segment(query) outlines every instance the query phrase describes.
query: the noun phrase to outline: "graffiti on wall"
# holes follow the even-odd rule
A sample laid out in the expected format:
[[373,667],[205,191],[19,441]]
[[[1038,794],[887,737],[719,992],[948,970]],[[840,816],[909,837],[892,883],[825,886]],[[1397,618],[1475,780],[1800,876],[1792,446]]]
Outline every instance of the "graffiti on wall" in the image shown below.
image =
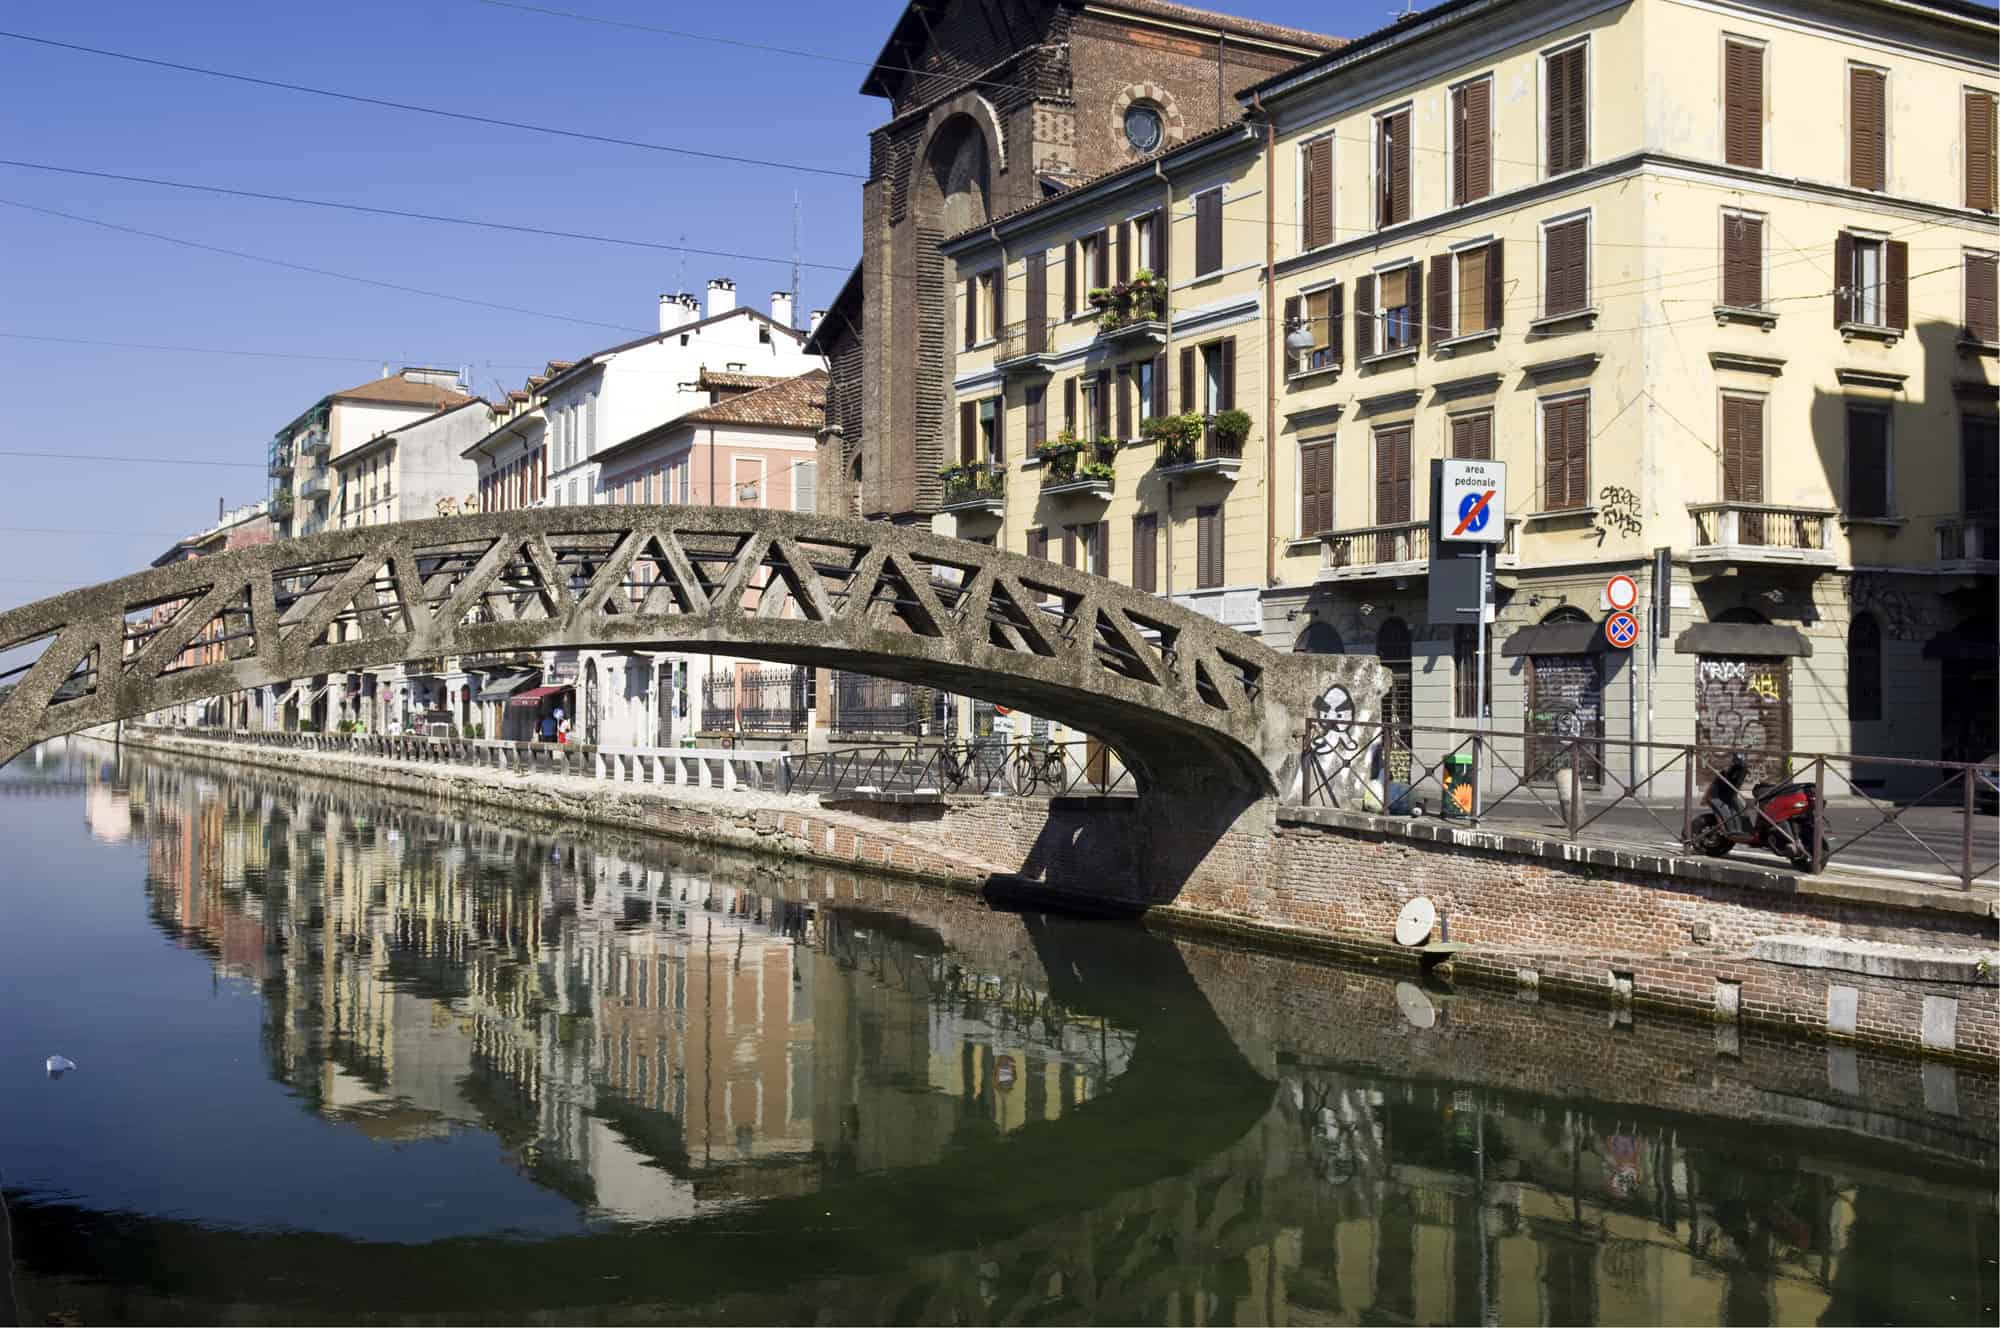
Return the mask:
[[1305,764],[1301,771],[1301,790],[1322,790],[1334,806],[1352,809],[1371,809],[1381,806],[1380,773],[1382,743],[1380,729],[1369,725],[1347,686],[1334,682],[1314,697]]
[[1600,547],[1608,535],[1614,530],[1626,536],[1638,536],[1642,530],[1639,499],[1635,491],[1623,486],[1609,485],[1600,490],[1595,529]]
[[1783,774],[1781,755],[1789,744],[1788,663],[1782,658],[1701,658],[1697,673],[1697,740],[1702,747],[1713,751],[1741,751],[1750,758],[1753,775],[1759,779],[1777,778]]

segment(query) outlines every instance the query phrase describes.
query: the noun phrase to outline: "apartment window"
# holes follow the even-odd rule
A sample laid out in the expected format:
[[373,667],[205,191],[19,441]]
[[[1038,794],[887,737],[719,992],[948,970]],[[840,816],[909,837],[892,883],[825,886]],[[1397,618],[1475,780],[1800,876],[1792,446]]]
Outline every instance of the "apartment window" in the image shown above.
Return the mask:
[[1036,383],[1027,386],[1024,391],[1026,411],[1026,435],[1023,446],[1031,455],[1035,448],[1048,437],[1047,426],[1046,384]]
[[1552,176],[1580,168],[1586,164],[1588,157],[1587,70],[1588,42],[1579,42],[1560,50],[1546,53],[1543,58],[1545,149],[1548,175]]
[[1848,324],[1901,330],[1907,325],[1908,244],[1875,234],[1843,231],[1835,239],[1835,270],[1840,284],[1835,290],[1834,315],[1836,325]]
[[1869,66],[1848,65],[1848,101],[1850,184],[1855,188],[1876,191],[1884,191],[1886,174],[1886,71]]
[[1101,370],[1095,375],[1085,380],[1090,423],[1090,437],[1094,440],[1108,439],[1111,435],[1111,370]]
[[980,456],[982,402],[965,401],[959,404],[959,437],[958,460],[961,465],[970,465]]
[[1196,515],[1197,555],[1196,584],[1199,589],[1217,588],[1224,584],[1225,559],[1224,554],[1224,525],[1221,506],[1217,504],[1197,506]]
[[1066,243],[1063,264],[1063,315],[1065,319],[1076,317],[1080,307],[1079,294],[1082,275],[1089,260],[1088,247],[1092,237],[1083,237]]
[[[1721,400],[1722,432],[1722,497],[1725,502],[1757,504],[1764,501],[1763,477],[1765,469],[1765,399],[1760,396],[1724,394]],[[1763,531],[1762,513],[1746,513],[1739,525],[1739,534],[1747,543],[1761,542]]]
[[1493,460],[1492,433],[1493,416],[1491,409],[1451,416],[1450,421],[1450,454],[1453,459]]
[[1160,384],[1157,358],[1136,363],[1131,367],[1131,377],[1137,405],[1137,413],[1141,419],[1161,414],[1158,408],[1157,395]]
[[1968,89],[1963,94],[1964,125],[1963,129],[1965,194],[1965,207],[1993,213],[2000,202],[2000,193],[1996,193],[1996,96],[1990,92]]
[[1501,326],[1503,269],[1501,241],[1495,240],[1434,257],[1432,287],[1434,335],[1441,338],[1467,336],[1497,330]]
[[1168,216],[1164,209],[1157,209],[1147,215],[1137,218],[1131,223],[1134,249],[1133,258],[1135,269],[1149,272],[1164,277],[1167,255],[1163,239]]
[[1887,518],[1892,509],[1890,416],[1885,408],[1850,404],[1847,408],[1847,498],[1845,515],[1858,518]]
[[1587,507],[1589,502],[1589,398],[1587,394],[1544,400],[1541,404],[1543,459],[1543,478],[1542,511],[1558,511]]
[[1876,722],[1882,719],[1882,643],[1880,625],[1871,612],[1863,611],[1856,614],[1849,625],[1847,645],[1847,682],[1849,717],[1851,722]]
[[1342,288],[1335,284],[1300,296],[1287,297],[1284,307],[1284,333],[1301,326],[1312,335],[1313,343],[1311,349],[1294,354],[1287,351],[1288,374],[1307,373],[1340,365],[1342,358],[1342,325],[1345,314]]
[[1198,411],[1208,416],[1235,408],[1235,337],[1229,337],[1206,343],[1198,347],[1182,347],[1180,367],[1180,408],[1183,413]]
[[1412,263],[1376,274],[1376,288],[1378,296],[1377,318],[1381,331],[1381,350],[1384,354],[1414,347],[1420,342],[1419,308],[1421,301],[1421,280],[1419,267]]
[[1452,194],[1453,205],[1463,205],[1486,197],[1491,191],[1490,123],[1492,79],[1485,77],[1457,86],[1450,93]]
[[1589,217],[1585,215],[1544,223],[1542,230],[1544,263],[1543,284],[1544,318],[1587,310],[1589,301]]
[[1964,278],[1965,330],[1969,339],[1987,343],[2000,342],[2000,281],[1995,280],[2000,271],[2000,261],[1990,252],[1968,251],[1964,256]]
[[1132,584],[1136,589],[1150,593],[1157,592],[1157,562],[1158,516],[1154,513],[1137,513],[1132,520]]
[[1075,532],[1083,554],[1082,569],[1096,576],[1108,576],[1109,523],[1104,520],[1069,528]]
[[1375,459],[1375,520],[1377,525],[1402,525],[1411,521],[1413,507],[1412,484],[1412,427],[1408,424],[1398,424],[1374,429]]
[[965,344],[968,348],[994,338],[998,327],[998,295],[997,272],[990,270],[967,279],[965,291]]
[[1198,277],[1219,271],[1223,263],[1222,223],[1223,219],[1223,192],[1218,187],[1195,196],[1196,246],[1195,272]]
[[1304,539],[1333,529],[1333,476],[1334,442],[1331,438],[1300,443],[1298,451],[1299,479],[1299,535]]
[[971,460],[993,460],[999,457],[999,438],[1002,398],[990,397],[979,402],[978,417],[978,448]]
[[1757,43],[1731,38],[1724,41],[1723,72],[1724,152],[1726,164],[1754,169],[1764,167],[1764,47]]
[[1960,511],[1965,514],[1991,517],[2000,507],[2000,420],[1991,415],[1967,415],[1961,417],[1961,488]]
[[1075,435],[1079,418],[1077,410],[1079,386],[1079,378],[1073,377],[1065,380],[1063,391],[1063,407],[1062,426],[1063,432]]
[[1762,309],[1765,305],[1764,275],[1765,267],[1765,218],[1758,214],[1725,209],[1721,214],[1721,242],[1723,265],[1721,303],[1727,307],[1741,309]]
[[1407,107],[1376,116],[1376,214],[1378,227],[1387,227],[1409,220],[1411,207],[1410,178],[1410,112]]
[[1333,138],[1330,133],[1310,139],[1301,149],[1301,208],[1304,250],[1315,249],[1332,243],[1335,237],[1334,221]]
[[[1454,715],[1458,718],[1477,718],[1480,692],[1480,658],[1478,630],[1471,624],[1459,624],[1454,629]],[[1487,648],[1484,653],[1484,693],[1489,709],[1492,701],[1493,642],[1488,628]]]
[[594,391],[587,395],[584,402],[583,421],[582,455],[585,457],[594,456],[597,442],[598,394]]
[[1115,430],[1112,436],[1122,442],[1135,438],[1133,407],[1133,381],[1137,366],[1121,365],[1116,369],[1114,381],[1115,403]]
[[1028,557],[1048,561],[1048,530],[1044,527],[1035,527],[1028,530],[1026,534],[1026,553]]

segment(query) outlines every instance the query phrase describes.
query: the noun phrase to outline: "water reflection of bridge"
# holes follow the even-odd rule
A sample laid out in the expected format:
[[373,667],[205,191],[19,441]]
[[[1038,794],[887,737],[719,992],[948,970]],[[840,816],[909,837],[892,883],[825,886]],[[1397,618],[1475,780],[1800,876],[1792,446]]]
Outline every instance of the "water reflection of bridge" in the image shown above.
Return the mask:
[[[185,767],[153,767],[129,786],[147,821],[158,918],[266,994],[272,1064],[322,1111],[383,1134],[472,1120],[504,1139],[536,1177],[608,1213],[699,1220],[509,1247],[503,1288],[478,1240],[409,1248],[316,1236],[212,1231],[164,1221],[104,1230],[92,1260],[120,1259],[162,1294],[227,1300],[229,1268],[258,1267],[313,1305],[342,1304],[351,1314],[573,1306],[608,1283],[634,1314],[670,1306],[720,1320],[1315,1322],[1852,1321],[1890,1316],[1985,1322],[1995,1207],[1983,1177],[1883,1146],[1873,1155],[1753,1124],[1398,1075],[1376,1066],[1258,1047],[1278,1084],[1230,1067],[1160,942],[1115,930],[1062,930],[881,882],[688,863],[670,850],[562,844],[527,830],[469,829],[412,807],[374,807],[350,790],[203,780]],[[1521,1059],[1562,1058],[1565,1047],[1521,1044]],[[21,1229],[58,1219],[30,1205]],[[1093,1005],[1074,976],[1108,992]],[[162,1244],[197,1255],[159,1261]]]

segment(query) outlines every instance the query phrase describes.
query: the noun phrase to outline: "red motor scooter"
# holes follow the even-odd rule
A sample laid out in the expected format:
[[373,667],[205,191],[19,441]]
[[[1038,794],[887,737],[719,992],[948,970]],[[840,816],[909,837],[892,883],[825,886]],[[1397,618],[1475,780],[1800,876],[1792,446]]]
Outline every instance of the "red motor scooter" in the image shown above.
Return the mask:
[[1831,840],[1821,831],[1815,855],[1815,825],[1820,821],[1821,805],[1816,783],[1801,781],[1755,784],[1750,790],[1750,803],[1746,806],[1741,790],[1749,774],[1747,756],[1735,753],[1728,768],[1718,774],[1707,789],[1707,809],[1692,819],[1687,849],[1720,858],[1740,844],[1767,849],[1790,862],[1797,870],[1817,874],[1831,849]]

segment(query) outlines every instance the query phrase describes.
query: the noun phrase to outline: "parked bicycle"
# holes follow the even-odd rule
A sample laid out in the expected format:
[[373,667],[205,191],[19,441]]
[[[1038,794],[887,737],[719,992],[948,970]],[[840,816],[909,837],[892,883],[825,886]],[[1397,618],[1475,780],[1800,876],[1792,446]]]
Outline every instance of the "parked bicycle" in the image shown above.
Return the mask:
[[1046,742],[1033,742],[1021,748],[1015,759],[1016,790],[1023,796],[1032,796],[1044,792],[1052,796],[1059,795],[1067,789],[1069,781],[1066,756],[1062,748]]

